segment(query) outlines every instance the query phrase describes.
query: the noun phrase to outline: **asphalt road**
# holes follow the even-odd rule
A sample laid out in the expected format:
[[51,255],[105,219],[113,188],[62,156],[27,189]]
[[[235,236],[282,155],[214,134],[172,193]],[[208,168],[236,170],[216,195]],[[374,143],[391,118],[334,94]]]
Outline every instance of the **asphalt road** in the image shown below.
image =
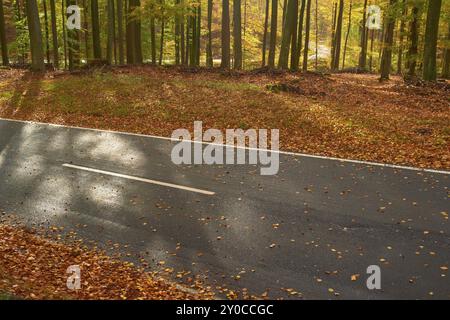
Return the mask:
[[[450,266],[450,224],[445,215],[449,213],[449,174],[426,172],[283,154],[277,176],[260,176],[258,166],[248,165],[210,166],[206,165],[174,165],[169,158],[174,142],[150,137],[0,120],[0,211],[19,216],[27,222],[76,229],[80,236],[106,246],[109,242],[127,244],[130,252],[144,254],[155,268],[158,261],[166,261],[165,267],[208,275],[207,282],[260,294],[267,290],[271,298],[290,297],[282,288],[301,292],[305,299],[450,299],[450,273],[444,268]],[[378,265],[381,269],[381,290],[368,290],[366,285],[368,265]]]

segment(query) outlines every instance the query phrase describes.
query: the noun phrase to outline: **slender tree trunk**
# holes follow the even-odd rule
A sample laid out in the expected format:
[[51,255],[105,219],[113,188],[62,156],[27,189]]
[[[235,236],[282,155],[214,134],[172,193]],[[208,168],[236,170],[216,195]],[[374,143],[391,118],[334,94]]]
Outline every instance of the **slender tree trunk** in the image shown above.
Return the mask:
[[67,39],[66,24],[66,11],[65,0],[61,0],[61,14],[62,28],[63,38],[64,58],[64,68],[67,69],[68,65]]
[[222,0],[222,6],[223,4],[222,13],[222,37],[221,35],[222,41],[222,56],[221,67],[224,69],[229,69],[230,67],[230,21],[229,4],[229,0]]
[[51,23],[52,35],[53,58],[53,62],[55,69],[59,69],[59,62],[58,41],[57,25],[56,16],[56,7],[55,0],[50,0]]
[[186,65],[190,65],[191,63],[191,40],[192,19],[192,18],[193,17],[189,16],[187,17],[186,30]]
[[213,63],[212,42],[212,25],[213,5],[213,0],[208,0],[207,17],[207,28],[208,30],[206,50],[206,64],[208,68],[212,68],[213,67]]
[[262,54],[262,62],[261,66],[264,67],[266,66],[266,61],[267,45],[268,25],[269,16],[270,6],[270,0],[266,0],[265,14],[264,27],[263,37]]
[[124,42],[123,21],[123,0],[117,0],[117,18],[118,24],[117,22],[118,28],[118,38],[117,40],[118,44],[119,64],[122,65],[125,63],[124,52]]
[[165,13],[163,8],[164,4],[164,0],[160,0],[161,2],[162,11],[161,22],[160,42],[159,65],[162,65],[163,63],[164,51],[164,45],[165,27]]
[[362,25],[361,28],[362,32],[361,39],[361,50],[359,58],[359,68],[360,70],[364,70],[366,69],[367,59],[367,52],[366,39],[368,36],[368,28],[366,27],[367,19],[367,7],[368,1],[364,0],[363,15]]
[[156,64],[156,23],[155,19],[156,20],[154,16],[153,15],[150,19],[150,31],[151,49],[151,60],[152,64]]
[[241,70],[243,62],[242,59],[242,21],[241,4],[241,0],[233,0],[233,37],[234,45],[233,43],[234,61],[234,69]]
[[101,45],[100,34],[99,17],[98,0],[91,0],[91,9],[92,29],[93,51],[94,59],[99,60],[103,59],[102,58]]
[[47,63],[50,63],[50,47],[49,34],[48,19],[47,4],[47,0],[43,0],[44,19],[44,24],[46,49],[46,55]]
[[196,41],[197,30],[196,32],[197,25],[196,21],[197,17],[195,10],[195,7],[190,10],[192,11],[192,15],[190,17],[190,43],[189,50],[190,48],[189,55],[189,64],[192,68],[196,66],[196,51],[197,39]]
[[305,44],[303,62],[303,70],[305,73],[308,69],[308,65],[309,47],[310,34],[311,14],[311,4],[312,0],[308,0],[308,1],[306,9],[306,13],[305,32]]
[[3,8],[3,0],[0,0],[0,43],[1,47],[2,63],[5,66],[9,65],[9,61],[7,43],[6,37],[5,20]]
[[26,10],[30,42],[31,57],[32,61],[31,66],[32,71],[45,71],[44,57],[42,35],[40,25],[38,8],[37,1],[32,1],[28,0],[30,1],[26,1]]
[[404,38],[405,20],[407,13],[406,0],[402,0],[402,15],[400,24],[399,37],[398,62],[397,60],[397,74],[400,75],[402,74],[403,64],[403,44]]
[[381,61],[380,66],[380,72],[381,74],[380,81],[389,80],[391,68],[392,56],[392,50],[394,34],[395,22],[395,18],[393,15],[393,10],[397,0],[390,0],[389,11],[386,15],[386,31],[383,43],[383,49]]
[[[25,63],[25,59],[26,45],[19,42],[18,46],[18,50],[20,54],[18,52],[18,60],[20,64],[24,64]],[[15,3],[16,12],[17,18],[16,22],[18,22],[22,20],[23,16],[26,16],[26,12],[22,15],[22,8],[20,0],[16,0]],[[18,36],[22,36],[25,32],[29,32],[26,30],[26,26],[21,25],[17,30],[17,34]],[[25,8],[24,11],[26,11],[27,10]]]
[[334,64],[335,50],[336,45],[335,47],[336,35],[335,37],[336,30],[338,2],[335,2],[333,5],[333,16],[332,25],[331,44],[331,69]]
[[443,66],[442,77],[445,79],[449,79],[450,77],[450,22],[449,20],[448,25],[447,42],[447,46],[444,50]]
[[344,4],[344,0],[340,0],[339,5],[339,11],[337,20],[335,38],[336,38],[335,43],[335,52],[334,56],[332,60],[333,64],[332,65],[332,70],[335,71],[339,69],[340,60],[341,44],[342,32],[343,18]]
[[201,47],[201,20],[202,14],[201,7],[201,3],[200,2],[198,8],[197,6],[197,11],[196,30],[196,66],[200,66],[200,62],[201,50],[200,45]]
[[316,0],[315,3],[315,69],[317,72],[318,68],[318,0]]
[[346,57],[348,41],[351,28],[352,14],[352,5],[353,7],[352,1],[350,1],[349,12],[349,16],[347,33],[346,35],[344,47],[343,58],[342,68],[344,69],[345,67]]
[[437,53],[437,45],[439,26],[440,13],[442,4],[442,0],[433,0],[429,2],[427,17],[425,36],[424,51],[423,60],[423,76],[424,80],[429,81],[435,81],[437,78],[436,55]]
[[86,60],[89,61],[91,56],[90,55],[89,37],[88,24],[88,6],[86,0],[83,0],[83,31],[85,44]]
[[[174,16],[174,28],[175,56],[175,65],[179,65],[180,63],[180,15],[178,11],[177,11]],[[180,0],[175,0],[176,7],[178,8],[180,4]]]
[[294,20],[291,26],[292,30],[291,41],[290,66],[291,70],[295,71],[298,70],[298,64],[296,67],[296,57],[298,42],[298,26],[299,20],[298,22],[299,16],[299,0],[295,0],[294,5]]
[[116,25],[116,14],[115,1],[113,0],[112,3],[112,20],[113,34],[112,32],[113,38],[113,46],[114,60],[114,64],[118,65],[117,64],[117,44]]
[[370,34],[371,36],[370,44],[371,42],[370,48],[369,65],[369,72],[372,72],[373,70],[373,56],[374,44],[375,30],[371,30]]
[[274,68],[275,66],[276,45],[277,43],[277,36],[278,14],[278,0],[272,0],[272,4],[271,23],[270,39],[269,56],[269,60],[268,64],[270,68]]
[[185,31],[185,19],[184,4],[184,0],[181,0],[181,7],[182,7],[180,23],[180,43],[181,59],[181,63],[182,65],[186,65],[186,52]]
[[108,0],[107,3],[106,9],[107,13],[107,43],[106,58],[109,65],[113,65],[113,50],[114,28],[114,21],[113,16],[114,18],[113,0]]
[[301,0],[301,6],[300,10],[298,27],[297,38],[297,43],[296,50],[293,61],[291,61],[291,69],[294,71],[298,71],[299,67],[301,52],[302,48],[303,32],[304,16],[306,5],[306,0]]
[[413,78],[416,74],[417,58],[418,52],[419,30],[419,25],[420,13],[421,9],[417,3],[412,10],[412,20],[410,26],[410,41],[411,43],[408,52],[408,76]]

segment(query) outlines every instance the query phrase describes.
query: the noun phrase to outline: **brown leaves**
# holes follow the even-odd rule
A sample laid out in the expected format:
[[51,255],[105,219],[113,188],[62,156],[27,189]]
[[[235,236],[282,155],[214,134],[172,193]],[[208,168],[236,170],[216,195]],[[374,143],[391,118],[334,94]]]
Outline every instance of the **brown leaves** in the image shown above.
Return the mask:
[[[193,121],[201,119],[207,128],[280,128],[281,149],[285,150],[329,156],[432,168],[450,168],[448,125],[450,118],[448,110],[447,91],[439,87],[421,88],[406,86],[397,76],[387,83],[379,83],[376,75],[337,74],[328,77],[284,73],[277,75],[243,73],[238,77],[227,77],[214,72],[190,74],[181,72],[175,69],[144,67],[113,69],[108,73],[94,75],[64,76],[53,79],[50,72],[44,80],[31,77],[27,82],[23,81],[24,72],[0,71],[0,86],[7,96],[15,92],[28,94],[19,102],[6,98],[0,99],[0,117],[52,122],[71,125],[166,136],[170,136],[175,128],[192,128]],[[289,92],[273,93],[265,88],[276,83],[288,84]],[[43,82],[43,88],[32,92],[27,91],[28,86],[33,86],[33,82]],[[63,101],[73,101],[72,105],[65,105]],[[49,89],[56,84],[57,90]]]
[[[215,296],[208,290],[202,288],[198,282],[193,282],[191,289],[199,293],[194,293],[186,291],[155,273],[149,273],[135,267],[133,263],[120,261],[107,256],[104,252],[87,248],[79,241],[69,244],[61,243],[23,228],[0,224],[0,290],[14,296],[29,299],[192,299],[210,299]],[[79,265],[81,273],[81,290],[73,291],[68,289],[66,285],[67,278],[66,269],[72,265]],[[164,272],[171,274],[174,270],[166,267]],[[159,265],[164,265],[165,261],[160,261]]]

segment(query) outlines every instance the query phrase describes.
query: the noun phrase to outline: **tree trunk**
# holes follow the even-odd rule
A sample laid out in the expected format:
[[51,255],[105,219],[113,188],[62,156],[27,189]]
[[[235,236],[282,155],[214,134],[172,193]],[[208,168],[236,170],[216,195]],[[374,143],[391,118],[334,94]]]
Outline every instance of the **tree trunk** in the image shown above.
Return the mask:
[[[79,30],[75,29],[71,29],[73,30],[67,30],[68,53],[69,66],[69,70],[74,70],[80,67],[80,43]],[[67,7],[71,6],[72,5],[76,5],[76,0],[67,0]]]
[[181,59],[181,63],[182,65],[186,65],[186,53],[185,30],[185,24],[184,5],[184,0],[181,0],[181,4],[182,12],[181,10],[180,33],[180,47]]
[[303,70],[305,73],[308,69],[308,63],[309,47],[310,31],[311,11],[311,4],[312,0],[308,0],[306,11],[305,35],[305,44],[303,62]]
[[437,78],[436,57],[437,51],[437,44],[439,27],[439,23],[442,0],[433,0],[429,2],[427,17],[425,36],[424,50],[423,61],[423,76],[424,80],[429,81],[435,81]]
[[202,24],[202,6],[200,2],[197,8],[197,27],[196,32],[197,30],[196,39],[197,43],[195,47],[196,51],[195,58],[196,59],[195,64],[198,68],[200,65],[200,43]]
[[337,16],[338,2],[335,2],[333,5],[333,16],[332,24],[331,43],[331,63],[330,67],[332,68],[334,62],[333,60],[335,56],[335,41],[336,39],[335,34],[336,30]]
[[222,47],[222,56],[221,67],[225,69],[229,69],[230,67],[230,21],[229,4],[229,0],[222,0],[222,33],[221,37]]
[[38,8],[37,1],[33,0],[27,0],[26,3],[26,11],[28,24],[30,44],[31,56],[32,61],[31,66],[32,71],[45,71],[44,56],[43,48],[42,35],[40,25]]
[[47,5],[47,1],[45,0],[43,0],[44,19],[45,40],[46,44],[46,51],[45,49],[46,55],[47,63],[50,63],[50,46],[49,35],[48,18]]
[[106,10],[107,8],[107,43],[106,58],[109,65],[113,65],[113,50],[114,28],[114,21],[113,16],[114,18],[113,0],[108,0]]
[[63,39],[64,59],[64,68],[67,69],[68,61],[67,62],[68,57],[67,50],[67,41],[66,22],[66,12],[65,0],[61,0],[61,17],[62,27]]
[[342,32],[343,18],[344,4],[344,0],[340,0],[339,5],[339,10],[336,27],[335,38],[335,49],[334,56],[332,60],[332,70],[335,71],[339,69],[340,60],[341,44]]
[[296,57],[298,42],[298,26],[299,20],[298,22],[299,16],[299,0],[295,0],[294,7],[294,21],[291,26],[292,29],[291,34],[292,32],[291,41],[291,51],[290,56],[291,54],[290,62],[291,66],[291,70],[298,70],[298,66],[299,65],[295,66],[296,61]]
[[241,70],[243,62],[242,59],[242,21],[241,4],[241,0],[233,0],[233,38],[234,42],[233,46],[234,58],[234,69]]
[[367,19],[367,7],[368,1],[364,0],[363,15],[362,25],[361,28],[362,32],[361,39],[361,50],[359,58],[359,68],[360,70],[364,70],[366,69],[367,59],[367,48],[366,44],[367,40],[366,39],[368,36],[368,28],[366,27]]
[[278,0],[272,0],[271,24],[270,37],[269,58],[268,64],[270,68],[274,68],[275,66],[276,45],[277,43],[277,36],[278,14]]
[[350,1],[349,12],[349,16],[347,33],[346,35],[344,47],[343,58],[342,68],[344,69],[345,67],[346,57],[348,41],[349,36],[351,28],[352,12],[352,1]]
[[450,77],[450,22],[449,20],[448,25],[447,42],[447,46],[444,50],[443,66],[442,77],[445,79],[449,79]]
[[266,66],[266,59],[267,45],[268,25],[269,16],[270,4],[270,0],[266,0],[265,14],[264,27],[263,37],[262,54],[262,62],[261,66],[264,67]]
[[212,68],[213,66],[212,42],[212,24],[213,4],[213,0],[208,0],[207,17],[207,22],[208,36],[206,48],[206,64],[208,68]]
[[121,0],[117,0],[117,11],[118,31],[118,38],[117,40],[118,44],[119,64],[122,65],[125,63],[124,52],[124,44],[123,19],[123,1]]
[[398,53],[397,70],[397,74],[400,75],[402,74],[403,64],[403,44],[404,38],[405,20],[407,13],[406,0],[402,0],[402,15],[400,24],[399,37],[399,48]]
[[301,52],[302,48],[303,32],[304,16],[306,4],[306,0],[302,0],[301,5],[299,17],[298,29],[297,34],[297,42],[295,54],[293,60],[291,60],[291,68],[293,71],[297,71],[299,67]]
[[316,0],[315,3],[315,69],[317,72],[318,68],[318,28],[319,30],[318,23],[318,0]]
[[90,50],[89,41],[88,22],[88,8],[87,1],[85,0],[83,0],[83,30],[85,45],[86,58],[89,62],[90,58]]
[[150,19],[150,31],[151,49],[151,60],[152,64],[156,64],[156,23],[155,18],[153,15]]
[[288,69],[289,57],[290,46],[292,38],[292,33],[294,22],[297,16],[295,9],[295,5],[298,0],[289,0],[287,4],[287,8],[285,8],[286,14],[283,27],[282,34],[282,40],[280,53],[278,67],[282,69]]
[[381,74],[380,81],[389,80],[391,68],[392,56],[392,49],[394,34],[395,22],[395,18],[393,12],[397,0],[390,0],[389,9],[386,15],[386,30],[384,39],[383,44],[383,49],[381,61],[380,66],[380,72]]
[[93,51],[94,59],[99,60],[103,59],[102,58],[101,45],[100,34],[99,17],[98,0],[91,0],[91,9],[92,29]]
[[159,66],[163,64],[164,50],[164,45],[165,27],[165,23],[164,0],[160,0],[162,10],[161,23],[160,42],[159,62]]
[[126,32],[127,54],[127,64],[142,64],[142,59],[141,36],[141,25],[140,18],[134,15],[135,9],[140,7],[140,0],[129,0],[128,9],[127,16],[128,14]]
[[421,9],[417,3],[412,10],[412,20],[410,26],[410,39],[411,43],[408,52],[408,77],[412,77],[416,75],[417,58],[418,52],[419,30],[419,24]]
[[370,35],[371,33],[371,37],[370,44],[371,42],[370,48],[369,65],[369,72],[372,72],[373,68],[373,56],[374,44],[375,30],[371,30]]
[[0,0],[0,43],[1,47],[2,63],[5,66],[9,65],[8,50],[6,37],[5,22],[3,7],[3,0]]
[[56,16],[56,7],[55,0],[50,0],[51,23],[52,35],[53,58],[53,63],[55,68],[58,69],[59,67],[59,62],[58,41],[57,25]]

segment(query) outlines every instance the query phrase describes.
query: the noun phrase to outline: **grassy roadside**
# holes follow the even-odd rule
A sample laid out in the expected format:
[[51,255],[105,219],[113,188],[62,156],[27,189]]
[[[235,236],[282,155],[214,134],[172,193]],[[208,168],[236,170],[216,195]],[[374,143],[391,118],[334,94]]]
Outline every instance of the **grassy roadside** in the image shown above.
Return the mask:
[[[112,258],[101,251],[84,246],[81,241],[62,241],[60,236],[56,233],[52,236],[44,235],[39,232],[15,225],[0,222],[0,300],[17,299],[108,299],[119,300],[123,299],[138,300],[208,299],[214,298],[213,293],[201,287],[199,283],[194,283],[187,291],[155,273],[147,272],[131,263]],[[68,276],[67,268],[72,265],[79,265],[81,272],[81,290],[69,290],[66,284]]]
[[[31,75],[22,71],[0,71],[0,117],[71,125],[165,136],[170,136],[173,130],[180,128],[192,129],[194,120],[202,120],[205,128],[217,128],[223,130],[227,128],[280,128],[281,149],[320,155],[438,169],[450,169],[450,103],[448,86],[413,87],[405,85],[398,77],[387,83],[379,83],[374,75],[350,75],[346,74],[326,76],[290,74],[270,75],[258,75],[247,73],[236,75],[226,75],[216,72],[187,73],[175,69],[143,67],[139,68],[121,68],[106,72],[96,72],[80,75],[55,74]],[[280,85],[293,88],[290,93],[267,89]]]

